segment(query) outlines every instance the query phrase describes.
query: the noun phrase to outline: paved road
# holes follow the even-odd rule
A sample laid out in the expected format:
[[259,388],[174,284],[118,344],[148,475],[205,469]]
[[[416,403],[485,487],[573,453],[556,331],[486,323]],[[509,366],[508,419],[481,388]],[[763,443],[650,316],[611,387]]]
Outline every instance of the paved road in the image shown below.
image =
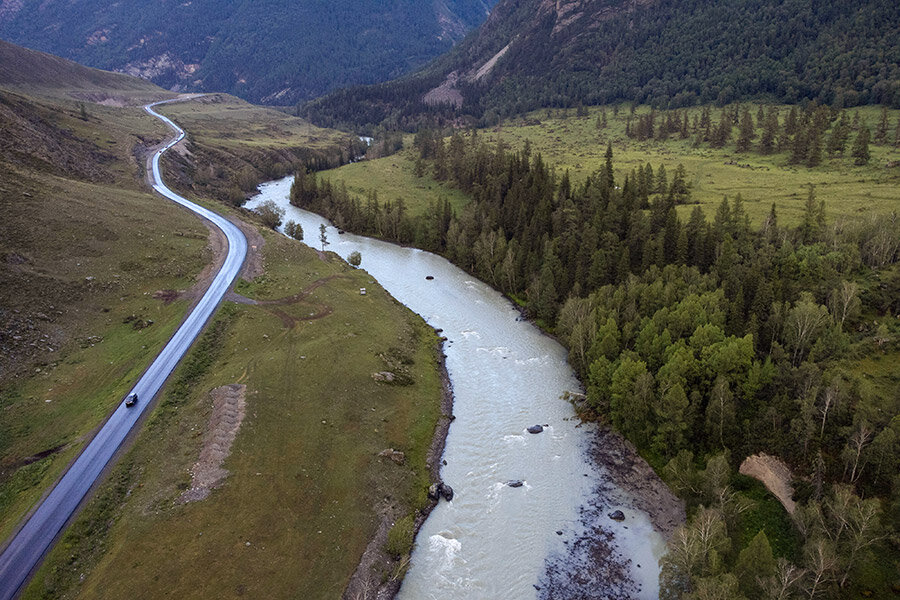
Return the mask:
[[128,408],[121,403],[106,423],[12,540],[0,558],[0,600],[9,600],[15,597],[34,568],[38,565],[56,537],[150,403],[210,318],[242,267],[247,251],[247,241],[241,231],[226,219],[177,195],[163,184],[159,168],[159,156],[183,138],[185,133],[169,119],[155,112],[153,107],[164,102],[158,102],[144,107],[148,113],[166,122],[177,133],[176,137],[152,157],[152,185],[157,192],[212,222],[224,232],[228,240],[228,253],[223,265],[204,296],[131,391],[137,393],[139,400],[135,406]]

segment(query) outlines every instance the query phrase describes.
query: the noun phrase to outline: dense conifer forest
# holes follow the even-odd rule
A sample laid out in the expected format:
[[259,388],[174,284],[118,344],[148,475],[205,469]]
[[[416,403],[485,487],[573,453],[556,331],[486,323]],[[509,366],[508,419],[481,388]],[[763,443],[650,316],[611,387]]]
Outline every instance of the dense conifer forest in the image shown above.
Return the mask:
[[[381,123],[411,129],[424,120],[451,122],[462,117],[491,126],[501,118],[539,108],[605,104],[625,100],[667,109],[712,103],[723,104],[754,98],[789,104],[809,100],[839,108],[875,103],[900,108],[900,47],[896,24],[900,23],[900,5],[890,0],[853,0],[846,2],[812,2],[808,0],[751,0],[724,3],[711,0],[666,0],[633,3],[600,1],[544,3],[537,0],[499,3],[489,21],[450,52],[419,73],[396,82],[342,90],[300,108],[302,113],[321,125],[357,127]],[[456,85],[464,100],[462,106],[426,106],[422,97],[452,72],[460,77]],[[476,77],[475,71],[508,44],[508,50],[486,76]]]
[[[761,225],[752,227],[740,196],[723,199],[711,219],[697,206],[686,221],[678,217],[676,206],[693,202],[683,169],[647,166],[616,179],[613,148],[608,148],[606,165],[580,184],[557,172],[528,146],[518,152],[457,130],[449,139],[424,129],[415,136],[416,169],[463,189],[472,199],[457,215],[447,202],[433,202],[425,214],[412,216],[403,201],[381,202],[374,190],[361,198],[311,172],[297,174],[290,202],[329,217],[340,227],[437,252],[510,296],[563,342],[588,394],[576,405],[584,416],[608,423],[628,437],[687,502],[691,518],[670,543],[661,578],[664,598],[743,598],[840,597],[854,586],[890,586],[900,515],[900,399],[895,381],[877,377],[881,360],[893,360],[900,338],[900,218],[893,212],[851,221],[831,218],[810,185],[801,222],[794,227],[781,225],[775,206]],[[684,128],[702,144],[748,137],[746,151],[770,152],[769,144],[798,148],[788,159],[807,164],[821,153],[847,152],[847,160],[863,160],[860,148],[869,143],[869,127],[844,113],[811,103],[783,114],[730,107],[719,112],[705,109],[691,122],[679,112],[645,115],[629,124],[629,136],[679,136]],[[780,510],[765,512],[736,471],[743,458],[762,452],[782,458],[794,472],[796,508],[792,517]],[[878,143],[892,143],[891,133]]]

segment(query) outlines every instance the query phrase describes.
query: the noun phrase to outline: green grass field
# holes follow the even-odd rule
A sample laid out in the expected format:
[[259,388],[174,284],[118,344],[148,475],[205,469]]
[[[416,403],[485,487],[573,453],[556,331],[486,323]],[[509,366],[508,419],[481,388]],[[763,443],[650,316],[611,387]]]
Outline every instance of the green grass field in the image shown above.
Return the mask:
[[190,101],[162,106],[160,110],[181,125],[197,143],[205,146],[225,149],[256,148],[268,150],[299,147],[310,148],[324,148],[342,144],[349,139],[348,135],[332,130],[319,128],[302,119],[277,110],[251,104],[227,94],[214,94]]
[[[379,522],[379,510],[403,515],[423,506],[429,478],[424,459],[439,415],[440,382],[437,374],[434,332],[381,289],[365,272],[352,269],[336,258],[323,263],[312,249],[268,231],[264,251],[266,274],[239,290],[260,300],[278,300],[321,284],[299,303],[268,306],[226,305],[212,328],[213,342],[194,348],[131,450],[43,566],[24,597],[37,598],[61,594],[90,598],[157,597],[207,598],[233,596],[323,598],[339,597]],[[174,501],[190,482],[189,470],[197,459],[210,410],[209,390],[233,382],[247,385],[247,415],[225,466],[231,473],[223,487],[201,502],[180,505]],[[406,387],[376,383],[371,374],[387,369],[382,353],[402,353],[415,383]],[[406,464],[401,466],[375,455],[388,447],[406,452]],[[188,373],[190,393],[182,399],[173,392]]]
[[[574,181],[580,180],[604,165],[607,144],[612,143],[617,178],[621,181],[631,171],[650,163],[655,171],[664,164],[670,179],[677,165],[683,164],[687,172],[693,201],[699,203],[710,218],[724,196],[732,198],[741,193],[748,214],[755,223],[761,222],[774,202],[782,224],[797,224],[811,183],[815,185],[817,198],[825,201],[828,217],[854,217],[900,209],[900,167],[887,168],[889,162],[900,160],[900,147],[870,145],[872,159],[868,165],[861,167],[854,166],[848,150],[844,158],[825,158],[819,167],[787,166],[788,155],[784,153],[763,156],[753,151],[741,154],[735,152],[734,139],[720,150],[710,148],[706,143],[694,148],[690,140],[647,141],[641,142],[626,137],[625,131],[629,108],[626,104],[615,117],[611,106],[606,108],[608,127],[599,131],[595,123],[603,108],[589,108],[587,116],[577,117],[576,111],[544,110],[533,112],[525,118],[508,121],[483,133],[492,140],[502,140],[515,148],[521,148],[527,139],[559,173],[568,170]],[[879,119],[880,107],[859,108],[860,115],[873,129]],[[900,111],[890,111],[891,139]],[[693,206],[681,206],[679,210],[682,218],[687,218]],[[650,112],[648,107],[638,107],[636,116]],[[790,108],[782,106],[781,116],[782,122]],[[688,111],[692,119],[701,109],[695,108]],[[713,110],[713,120],[718,119],[718,110]],[[757,114],[754,105],[750,113]]]
[[[420,178],[415,175],[415,155],[413,149],[406,149],[391,156],[349,164],[339,168],[322,172],[319,177],[331,180],[333,184],[338,185],[343,182],[351,193],[364,198],[369,190],[376,189],[380,202],[395,201],[402,198],[407,205],[412,215],[423,214],[431,203],[446,198],[457,213],[466,204],[467,198],[464,193],[443,182],[435,181],[426,170],[426,176]],[[412,145],[412,137],[407,135],[406,146]]]
[[[900,209],[900,167],[888,167],[889,162],[900,161],[900,147],[870,145],[872,159],[868,165],[860,167],[854,165],[848,149],[844,158],[825,158],[819,167],[789,166],[786,152],[763,156],[753,151],[739,155],[735,150],[734,139],[722,149],[712,149],[706,143],[694,148],[691,139],[637,142],[625,136],[626,120],[630,110],[626,104],[614,115],[612,107],[594,107],[587,109],[587,116],[576,116],[576,110],[541,110],[478,132],[485,139],[504,142],[514,149],[521,149],[527,140],[560,175],[567,170],[576,184],[604,165],[607,144],[612,143],[616,173],[620,183],[631,171],[650,163],[655,171],[664,164],[669,178],[680,163],[686,168],[693,201],[699,204],[710,219],[723,197],[741,195],[747,212],[754,223],[761,223],[775,203],[781,224],[793,225],[799,222],[810,184],[816,185],[816,197],[826,202],[827,215],[832,220],[840,217],[855,218]],[[404,198],[412,215],[424,211],[433,199],[447,197],[457,210],[466,203],[464,194],[430,178],[430,168],[422,179],[414,175],[415,154],[409,148],[389,157],[347,165],[321,174],[335,182],[344,181],[351,191],[361,195],[373,188],[385,199]],[[878,107],[859,108],[860,115],[873,129],[881,115]],[[606,109],[608,126],[598,131],[596,118]],[[694,205],[684,205],[677,209],[684,220],[688,218]],[[890,111],[891,139],[900,111]],[[636,117],[649,112],[648,107],[637,107]],[[782,106],[782,122],[790,108]],[[690,115],[699,114],[700,108],[689,109]],[[718,110],[713,110],[713,120],[718,119]]]

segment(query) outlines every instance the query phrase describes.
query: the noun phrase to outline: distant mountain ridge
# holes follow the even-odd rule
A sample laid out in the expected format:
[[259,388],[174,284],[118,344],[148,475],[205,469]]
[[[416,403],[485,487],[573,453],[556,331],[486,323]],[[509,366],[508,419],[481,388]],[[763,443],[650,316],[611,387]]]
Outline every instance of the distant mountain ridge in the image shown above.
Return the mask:
[[[465,114],[491,122],[497,118],[541,107],[560,107],[628,100],[668,108],[715,102],[722,104],[754,97],[792,103],[807,99],[841,107],[880,103],[900,108],[900,4],[893,0],[849,0],[838,3],[810,0],[501,0],[483,25],[460,44],[420,72],[394,83],[337,92],[311,104],[304,111],[320,123],[358,125],[390,119],[403,125],[425,114],[442,114],[449,120]],[[437,110],[441,104],[454,106],[452,111]]]
[[342,86],[374,83],[397,77],[421,66],[442,53],[485,19],[496,0],[395,0],[389,3],[342,0],[159,0],[152,2],[122,1],[114,3],[99,0],[24,2],[20,0],[0,0],[0,36],[17,44],[55,54],[89,66],[128,73],[178,91],[216,91],[232,93],[250,101],[277,104],[295,104]]

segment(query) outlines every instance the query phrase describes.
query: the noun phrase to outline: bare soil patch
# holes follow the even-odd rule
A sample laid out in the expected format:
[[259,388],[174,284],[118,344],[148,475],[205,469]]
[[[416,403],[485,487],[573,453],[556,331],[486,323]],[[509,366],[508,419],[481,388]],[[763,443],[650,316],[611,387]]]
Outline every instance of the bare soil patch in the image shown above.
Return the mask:
[[191,469],[192,481],[191,487],[179,497],[178,502],[185,503],[205,500],[213,490],[222,484],[229,473],[222,465],[229,454],[246,412],[246,385],[231,384],[214,389],[209,393],[214,407],[204,437],[199,459]]
[[747,457],[740,466],[739,473],[758,479],[779,500],[789,514],[793,515],[797,503],[793,500],[792,473],[786,464],[778,458],[763,453],[759,454]]

